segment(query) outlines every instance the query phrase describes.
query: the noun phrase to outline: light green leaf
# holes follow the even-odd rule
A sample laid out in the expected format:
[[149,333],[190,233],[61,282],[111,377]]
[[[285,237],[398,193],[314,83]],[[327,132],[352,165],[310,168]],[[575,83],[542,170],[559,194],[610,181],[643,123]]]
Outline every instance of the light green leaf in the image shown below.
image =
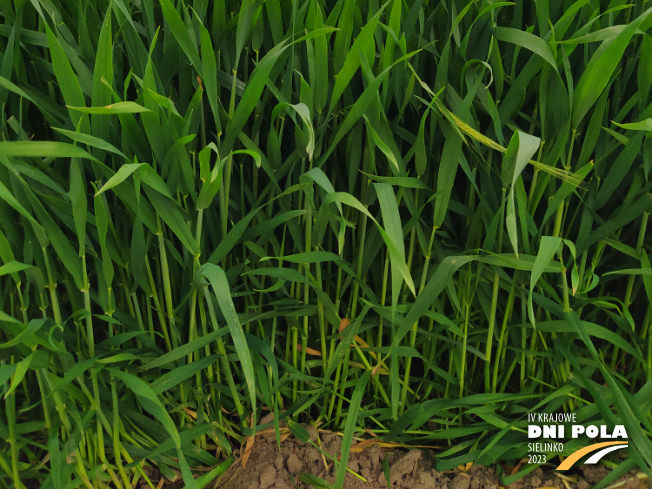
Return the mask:
[[119,102],[105,106],[97,107],[90,107],[68,106],[68,109],[83,113],[92,114],[101,114],[105,115],[122,114],[128,114],[150,112],[150,110],[142,106],[130,101],[123,102]]
[[557,71],[557,64],[548,43],[539,37],[531,33],[508,27],[497,27],[495,30],[495,35],[497,39],[523,47],[533,52],[545,60]]
[[532,299],[532,294],[539,279],[561,245],[561,238],[549,236],[542,236],[539,248],[531,275],[530,280],[530,292],[528,298],[528,314],[532,325],[536,328],[535,318]]
[[[256,404],[257,400],[256,395],[254,371],[251,356],[244,333],[234,306],[230,293],[230,288],[225,273],[219,266],[209,263],[202,265],[198,271],[199,274],[207,278],[212,287],[223,315],[226,319],[236,352],[240,361],[249,392],[252,412],[256,413]],[[256,426],[255,413],[253,416],[252,425]]]
[[624,129],[631,130],[652,131],[652,118],[648,118],[639,122],[623,124],[617,123],[612,121],[613,124]]

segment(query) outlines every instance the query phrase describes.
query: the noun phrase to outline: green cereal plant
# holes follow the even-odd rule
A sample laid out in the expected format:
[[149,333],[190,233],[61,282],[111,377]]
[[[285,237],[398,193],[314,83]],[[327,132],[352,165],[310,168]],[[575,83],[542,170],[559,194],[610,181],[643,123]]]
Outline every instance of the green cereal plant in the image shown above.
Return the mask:
[[[604,461],[612,470],[604,485],[637,466],[649,475],[652,464],[652,277],[649,223],[652,156],[652,9],[642,1],[562,0],[500,2],[488,0],[265,0],[19,0],[0,0],[0,418],[0,488],[131,487],[150,480],[152,466],[170,480],[180,473],[187,487],[203,488],[228,468],[235,448],[261,428],[273,427],[279,441],[282,417],[301,439],[301,420],[343,433],[344,449],[336,468],[336,487],[346,476],[349,442],[369,431],[390,442],[447,445],[436,461],[440,471],[463,463],[521,459],[526,453],[527,412],[575,412],[580,423],[624,424],[631,440],[627,458]],[[501,479],[505,486],[538,466],[533,464]],[[277,413],[270,426],[258,424],[268,412]],[[580,439],[565,444],[565,456],[579,447]],[[201,466],[214,468],[200,477],[192,471]]]

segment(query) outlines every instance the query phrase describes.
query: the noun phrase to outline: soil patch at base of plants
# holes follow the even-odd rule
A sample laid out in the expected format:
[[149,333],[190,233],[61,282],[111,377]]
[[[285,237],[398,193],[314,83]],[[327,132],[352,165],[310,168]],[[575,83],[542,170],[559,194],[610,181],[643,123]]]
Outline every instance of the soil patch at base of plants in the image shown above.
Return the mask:
[[[384,488],[403,489],[497,489],[502,486],[495,468],[472,465],[466,470],[458,468],[441,472],[434,469],[435,463],[433,450],[382,448],[376,443],[360,451],[350,453],[348,467],[360,476],[347,472],[343,489],[379,489]],[[303,489],[334,486],[322,486],[309,478],[316,477],[333,485],[337,472],[332,462],[313,446],[292,437],[286,438],[279,449],[273,435],[266,437],[257,437],[249,453],[239,457],[221,477],[205,487],[213,489]],[[580,466],[575,482],[558,477],[554,472],[546,472],[539,468],[510,485],[509,489],[533,489],[546,488],[569,489],[590,489],[609,473],[603,465]],[[335,433],[319,433],[318,445],[329,455],[336,457],[341,453],[341,438]],[[618,489],[652,489],[652,485],[645,479],[640,479],[633,472],[619,481],[625,481]],[[386,458],[389,466],[389,486],[385,474],[384,463]],[[317,439],[317,431],[312,429],[311,438]]]

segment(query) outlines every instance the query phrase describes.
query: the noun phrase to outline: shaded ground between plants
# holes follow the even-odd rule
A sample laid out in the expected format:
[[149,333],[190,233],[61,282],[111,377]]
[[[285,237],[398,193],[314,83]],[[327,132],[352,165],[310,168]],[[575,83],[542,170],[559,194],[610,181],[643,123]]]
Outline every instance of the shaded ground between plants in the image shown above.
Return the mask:
[[[348,467],[361,477],[347,473],[342,489],[378,489],[390,487],[394,489],[498,489],[502,487],[495,468],[472,465],[465,470],[461,468],[440,472],[434,469],[434,452],[430,450],[387,448],[375,443],[350,454]],[[336,473],[332,463],[310,444],[287,435],[282,438],[281,449],[277,446],[273,433],[256,437],[254,442],[249,444],[249,451],[243,446],[238,457],[225,473],[205,488],[210,489],[302,489],[323,487],[314,481],[310,482],[309,477],[317,477],[331,484],[335,481]],[[566,477],[560,477],[551,470],[547,471],[539,468],[510,485],[508,489],[537,489],[541,488],[574,489],[590,489],[609,473],[603,465],[585,465]],[[314,441],[329,455],[338,456],[341,452],[341,438],[337,434],[306,427]],[[619,480],[618,489],[652,489],[652,485],[647,480],[638,478],[636,470]],[[185,484],[180,480],[171,484],[159,486],[168,489],[181,489]],[[388,487],[383,464],[386,458],[388,463],[390,483]]]

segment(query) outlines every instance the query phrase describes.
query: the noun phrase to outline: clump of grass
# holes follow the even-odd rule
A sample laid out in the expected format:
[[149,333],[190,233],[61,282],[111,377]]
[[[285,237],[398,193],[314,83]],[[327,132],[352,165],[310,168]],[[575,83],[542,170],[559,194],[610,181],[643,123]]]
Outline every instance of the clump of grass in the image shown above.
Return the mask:
[[[652,465],[650,410],[652,367],[650,248],[649,232],[652,47],[648,33],[652,17],[643,3],[569,1],[527,2],[356,2],[349,0],[206,2],[54,1],[2,2],[0,33],[0,132],[0,390],[0,487],[18,487],[35,478],[45,487],[132,487],[153,463],[168,478],[181,471],[187,487],[202,487],[227,468],[217,462],[255,431],[258,419],[268,410],[342,430],[346,441],[365,430],[399,442],[446,440],[455,444],[440,455],[439,468],[523,457],[526,411],[576,411],[578,422],[624,423],[632,442],[627,459],[611,474]],[[190,468],[201,465],[217,467],[195,482]],[[343,481],[347,457],[344,453],[337,474]],[[535,466],[503,479],[505,485]],[[442,429],[427,430],[430,419]]]

